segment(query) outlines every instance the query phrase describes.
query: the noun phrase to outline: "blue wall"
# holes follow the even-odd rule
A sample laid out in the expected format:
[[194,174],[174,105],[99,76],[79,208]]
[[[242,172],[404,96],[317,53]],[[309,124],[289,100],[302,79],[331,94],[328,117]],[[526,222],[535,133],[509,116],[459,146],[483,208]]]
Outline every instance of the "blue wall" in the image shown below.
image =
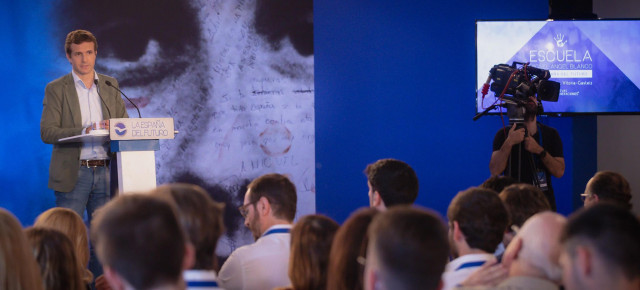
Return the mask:
[[[502,124],[499,116],[487,116],[472,122],[475,108],[475,19],[546,19],[548,15],[548,1],[400,1],[346,1],[324,0],[315,2],[314,13],[315,24],[317,211],[342,222],[356,208],[368,205],[366,178],[362,172],[366,165],[378,159],[390,157],[406,161],[416,169],[420,182],[420,191],[417,203],[436,210],[444,216],[450,201],[458,191],[480,184],[490,175],[488,167],[494,134]],[[557,128],[564,142],[567,169],[563,178],[553,180],[559,211],[566,214],[572,211],[573,176],[572,171],[573,152],[572,134],[573,120],[569,118],[541,118],[542,122]]]

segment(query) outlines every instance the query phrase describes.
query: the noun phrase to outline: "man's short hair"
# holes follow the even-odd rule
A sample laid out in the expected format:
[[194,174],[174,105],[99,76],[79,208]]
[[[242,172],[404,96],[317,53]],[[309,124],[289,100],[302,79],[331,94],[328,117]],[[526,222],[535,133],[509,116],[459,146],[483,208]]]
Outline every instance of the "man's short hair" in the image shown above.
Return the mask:
[[417,175],[413,169],[406,163],[402,161],[394,159],[382,159],[368,165],[364,171],[373,190],[378,192],[384,203],[387,208],[391,206],[402,204],[413,204],[417,197],[419,188]]
[[482,183],[479,187],[489,189],[491,189],[499,193],[501,192],[507,187],[518,182],[517,180],[509,176],[503,175],[496,175],[490,177]]
[[155,193],[161,196],[169,198],[177,206],[178,216],[183,228],[187,234],[190,241],[195,247],[195,263],[192,269],[211,270],[215,269],[215,252],[218,240],[224,231],[223,217],[224,204],[216,202],[210,197],[204,189],[196,185],[180,183],[162,185],[156,189]]
[[600,201],[611,202],[621,206],[629,210],[633,207],[630,201],[632,197],[629,183],[622,175],[616,172],[608,171],[600,171],[595,174],[590,183],[589,190],[591,194],[597,195]]
[[447,216],[450,224],[457,220],[460,229],[464,235],[467,243],[471,248],[480,249],[489,253],[493,253],[498,245],[502,240],[508,221],[508,214],[502,202],[495,191],[488,189],[473,187],[458,193],[453,199],[449,206]]
[[501,192],[499,193],[499,197],[502,201],[506,209],[509,216],[510,225],[514,225],[520,228],[526,220],[537,213],[551,210],[551,207],[544,193],[537,187],[530,184],[514,184],[507,187]]
[[575,258],[577,245],[589,245],[597,251],[612,272],[621,272],[630,280],[640,277],[640,221],[631,212],[613,204],[598,203],[591,207],[582,209],[568,218],[568,222],[561,236],[560,240],[569,256]]
[[70,55],[72,51],[71,49],[71,45],[74,44],[78,45],[85,42],[94,42],[94,52],[97,52],[98,47],[97,40],[94,35],[90,32],[86,30],[76,30],[70,32],[67,36],[65,42],[65,51],[67,55]]
[[273,210],[275,217],[286,219],[288,221],[293,221],[295,217],[297,202],[296,186],[284,175],[273,173],[263,175],[253,180],[247,187],[248,191],[251,191],[250,200],[253,203],[257,202],[261,197],[265,197],[269,202]]
[[145,289],[166,283],[176,283],[182,275],[182,267],[187,239],[180,225],[173,205],[159,197],[145,194],[130,194],[119,196],[98,210],[91,227],[92,239],[94,243],[98,257],[102,264],[111,268],[136,289]]
[[379,264],[380,277],[389,289],[436,289],[440,283],[442,274],[448,260],[449,248],[447,233],[442,220],[433,212],[409,206],[397,206],[376,216],[369,228],[370,246],[369,251],[375,255]]

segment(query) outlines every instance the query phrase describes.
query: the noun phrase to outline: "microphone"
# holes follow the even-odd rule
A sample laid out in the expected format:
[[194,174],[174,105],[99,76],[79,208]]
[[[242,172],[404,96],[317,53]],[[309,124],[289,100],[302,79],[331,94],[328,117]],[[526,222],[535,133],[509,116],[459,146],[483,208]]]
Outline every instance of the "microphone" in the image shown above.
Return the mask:
[[138,113],[139,117],[140,119],[141,117],[140,111],[136,104],[129,99],[120,89],[115,86],[108,80],[105,81],[106,85],[107,85],[114,88],[124,96],[136,109]]
[[98,79],[94,79],[94,84],[96,85],[96,89],[100,99],[104,105],[107,110],[108,116],[107,120],[108,119],[111,119],[111,114],[109,109],[105,102],[100,93],[100,90],[98,84]]

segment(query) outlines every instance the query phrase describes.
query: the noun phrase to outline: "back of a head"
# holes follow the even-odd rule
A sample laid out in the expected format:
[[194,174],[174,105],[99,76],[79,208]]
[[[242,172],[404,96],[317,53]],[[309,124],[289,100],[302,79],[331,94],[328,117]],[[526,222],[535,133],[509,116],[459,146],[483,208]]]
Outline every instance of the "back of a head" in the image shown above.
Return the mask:
[[613,204],[599,203],[591,207],[582,209],[569,217],[568,222],[560,238],[565,250],[570,257],[575,257],[577,246],[585,246],[593,248],[603,260],[609,272],[601,276],[612,276],[611,273],[622,273],[627,279],[631,280],[640,278],[640,221],[631,212]]
[[447,216],[450,224],[457,221],[461,230],[465,237],[466,241],[470,248],[483,250],[488,253],[493,253],[498,245],[502,240],[508,221],[508,214],[502,202],[495,191],[489,189],[477,188],[471,188],[460,192],[454,197],[449,206]]
[[543,192],[537,187],[530,184],[514,184],[507,187],[499,193],[499,197],[502,201],[509,215],[510,225],[514,225],[520,228],[528,218],[537,213],[552,210]]
[[258,201],[262,197],[266,197],[273,209],[275,217],[284,219],[290,222],[294,221],[297,204],[297,194],[295,185],[284,175],[273,173],[263,175],[253,180],[247,187],[247,188],[251,193],[250,197],[252,202]]
[[75,250],[75,254],[79,264],[83,267],[83,279],[85,283],[91,283],[93,279],[93,274],[89,270],[85,268],[88,265],[90,256],[87,231],[86,227],[81,217],[74,211],[68,208],[54,207],[44,212],[37,217],[34,225],[35,227],[48,228],[60,231],[66,235],[72,243]]
[[521,249],[518,255],[518,260],[528,265],[527,269],[535,269],[540,273],[544,273],[546,279],[554,282],[559,283],[562,277],[561,269],[558,261],[560,250],[559,238],[566,223],[566,218],[559,214],[548,211],[536,214],[526,221],[518,233],[516,238],[522,239]]
[[500,192],[507,187],[513,184],[519,183],[517,181],[517,180],[509,176],[503,175],[496,175],[490,177],[482,183],[479,187],[489,189],[491,189],[497,192]]
[[33,250],[33,253],[40,267],[45,290],[84,290],[87,286],[82,280],[83,266],[79,265],[75,255],[73,245],[67,236],[63,233],[53,229],[33,227],[25,231],[26,236]]
[[408,206],[397,206],[377,216],[369,227],[369,233],[370,239],[367,260],[367,270],[376,269],[379,280],[384,289],[437,289],[441,282],[441,277],[448,259],[449,251],[447,232],[441,219],[433,212]]
[[358,257],[366,257],[368,242],[368,235],[367,230],[374,217],[381,212],[374,208],[364,208],[358,210],[351,215],[336,232],[333,243],[337,247],[332,247],[330,253],[328,273],[327,289],[344,290],[358,290],[363,289],[363,275],[364,267],[357,262]]
[[213,270],[215,267],[215,252],[218,240],[224,231],[223,217],[224,204],[213,201],[203,188],[196,185],[177,183],[179,184],[170,184],[161,186],[155,189],[154,193],[160,196],[166,197],[177,206],[179,218],[183,228],[187,234],[191,243],[194,245],[196,254],[195,264],[191,269]]
[[417,197],[419,189],[418,180],[416,173],[408,164],[402,161],[394,159],[381,159],[367,166],[364,172],[367,176],[369,182],[373,190],[378,192],[387,208],[396,205],[409,205],[414,203]]
[[0,208],[0,289],[12,290],[29,289],[42,289],[43,286],[39,268],[26,239],[21,226],[17,219],[9,212],[4,209]]
[[597,195],[600,201],[614,203],[628,210],[632,209],[631,198],[632,198],[630,186],[627,180],[620,173],[609,171],[601,171],[596,173],[589,183],[588,189],[589,193]]
[[308,215],[301,218],[293,227],[291,231],[291,242],[289,270],[289,275],[294,289],[326,289],[327,271],[329,256],[334,236],[339,226],[335,221],[325,216],[319,215]]
[[103,266],[111,268],[121,276],[132,286],[136,289],[145,289],[167,283],[176,283],[181,278],[183,261],[187,239],[179,223],[175,208],[167,201],[155,196],[143,194],[128,194],[119,196],[98,210],[91,227],[91,234],[98,257]]

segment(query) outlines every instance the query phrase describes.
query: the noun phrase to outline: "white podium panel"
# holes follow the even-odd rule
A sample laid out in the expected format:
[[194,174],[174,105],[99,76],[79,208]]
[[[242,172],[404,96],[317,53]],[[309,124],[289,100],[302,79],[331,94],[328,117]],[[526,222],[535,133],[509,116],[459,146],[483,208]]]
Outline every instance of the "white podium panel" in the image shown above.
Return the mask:
[[157,187],[155,164],[155,151],[123,151],[116,154],[118,160],[117,164],[118,168],[118,193],[123,194],[149,191]]

